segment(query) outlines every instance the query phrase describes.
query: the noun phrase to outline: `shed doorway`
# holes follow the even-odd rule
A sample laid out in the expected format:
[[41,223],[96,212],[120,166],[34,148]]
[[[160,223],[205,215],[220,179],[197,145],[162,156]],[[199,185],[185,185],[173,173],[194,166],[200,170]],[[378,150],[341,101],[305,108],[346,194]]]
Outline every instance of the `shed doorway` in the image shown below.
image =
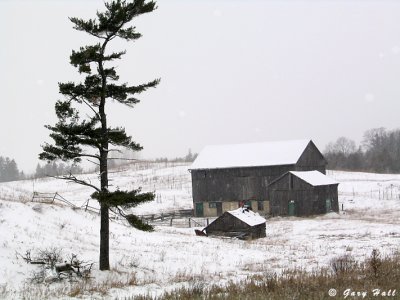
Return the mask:
[[203,203],[196,203],[196,216],[198,217],[202,217],[204,216],[203,207]]
[[288,215],[291,216],[295,216],[296,206],[295,202],[296,201],[292,200],[290,202],[289,200],[288,207]]
[[331,199],[326,199],[326,213],[328,213],[332,211],[332,203]]

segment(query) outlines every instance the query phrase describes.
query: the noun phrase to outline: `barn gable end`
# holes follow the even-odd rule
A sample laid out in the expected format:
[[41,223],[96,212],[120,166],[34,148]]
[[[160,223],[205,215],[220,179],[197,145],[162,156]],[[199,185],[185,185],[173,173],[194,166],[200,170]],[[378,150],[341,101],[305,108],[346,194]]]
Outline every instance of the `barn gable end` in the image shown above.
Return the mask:
[[296,170],[301,171],[309,171],[316,170],[324,174],[326,174],[326,168],[327,162],[323,155],[322,154],[312,141],[310,141],[304,151],[301,155],[296,163]]

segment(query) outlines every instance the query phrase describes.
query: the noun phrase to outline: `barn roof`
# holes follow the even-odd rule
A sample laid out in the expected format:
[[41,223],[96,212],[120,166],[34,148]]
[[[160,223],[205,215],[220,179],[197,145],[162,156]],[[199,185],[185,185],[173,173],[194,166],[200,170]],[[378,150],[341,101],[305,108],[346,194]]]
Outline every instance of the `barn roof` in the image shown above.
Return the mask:
[[247,224],[251,226],[255,226],[266,222],[266,220],[257,213],[254,212],[248,209],[243,208],[239,208],[237,209],[232,211],[228,211],[226,212],[230,214]]
[[269,166],[278,165],[287,165],[296,164],[300,157],[311,140],[290,140],[288,141],[281,141],[243,144],[223,145],[216,145],[206,146],[201,152],[189,169],[214,169],[240,167]]
[[289,172],[306,182],[313,186],[332,185],[337,184],[339,183],[332,179],[318,171],[291,171]]

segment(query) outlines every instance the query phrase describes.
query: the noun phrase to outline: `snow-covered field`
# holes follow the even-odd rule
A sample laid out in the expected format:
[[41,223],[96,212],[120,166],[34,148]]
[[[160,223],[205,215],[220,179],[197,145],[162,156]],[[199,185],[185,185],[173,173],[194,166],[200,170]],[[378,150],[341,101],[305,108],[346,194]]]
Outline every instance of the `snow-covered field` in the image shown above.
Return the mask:
[[[340,182],[339,189],[339,202],[344,211],[311,218],[273,218],[267,220],[267,238],[250,241],[228,239],[196,237],[193,228],[179,228],[167,226],[157,226],[155,232],[144,233],[118,222],[110,222],[111,272],[100,272],[94,267],[92,285],[97,287],[83,294],[77,293],[79,297],[94,299],[123,297],[140,294],[155,295],[189,282],[210,282],[215,283],[241,279],[253,274],[279,273],[287,268],[302,268],[308,270],[328,266],[330,259],[348,253],[361,260],[370,255],[372,248],[388,254],[400,249],[400,175],[388,175],[329,171],[327,175]],[[42,179],[31,181],[23,181],[0,184],[0,258],[2,265],[0,269],[0,298],[14,299],[59,298],[63,295],[73,295],[72,290],[77,288],[77,283],[41,285],[30,283],[29,279],[38,266],[26,264],[16,253],[24,254],[28,250],[36,251],[55,247],[61,248],[66,257],[74,252],[82,259],[97,262],[99,246],[99,219],[96,214],[58,204],[50,205],[30,202],[33,192],[58,193],[77,206],[84,205],[93,191],[88,188],[54,179]],[[112,184],[122,190],[142,186],[144,191],[156,191],[157,200],[134,209],[136,214],[144,214],[192,208],[190,174],[185,165],[150,164],[134,166],[112,173]],[[119,288],[125,282],[132,282],[133,277],[137,284]],[[95,183],[96,175],[82,175]],[[96,205],[95,201],[90,201],[91,207]]]

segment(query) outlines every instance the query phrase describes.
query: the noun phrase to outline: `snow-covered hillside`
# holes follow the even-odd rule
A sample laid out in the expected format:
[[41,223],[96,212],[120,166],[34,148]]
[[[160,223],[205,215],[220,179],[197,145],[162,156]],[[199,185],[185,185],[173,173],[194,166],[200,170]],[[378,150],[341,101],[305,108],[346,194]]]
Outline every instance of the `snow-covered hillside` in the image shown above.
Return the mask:
[[[278,273],[287,268],[303,268],[309,270],[328,265],[331,258],[348,253],[359,259],[366,257],[375,248],[387,254],[400,249],[400,201],[399,197],[400,175],[384,175],[361,173],[331,172],[327,174],[339,182],[339,203],[343,205],[344,211],[311,218],[272,218],[267,221],[267,238],[250,241],[196,237],[192,228],[179,228],[167,226],[157,226],[155,232],[148,233],[140,232],[120,222],[110,222],[111,271],[107,272],[93,271],[93,279],[84,287],[76,283],[41,285],[30,283],[29,279],[38,266],[26,264],[16,253],[24,254],[28,250],[36,251],[57,247],[67,256],[75,252],[81,259],[97,262],[99,245],[99,219],[96,214],[58,204],[52,205],[28,202],[32,199],[33,191],[58,193],[78,207],[90,198],[92,191],[88,188],[54,179],[44,179],[0,184],[0,259],[2,263],[0,270],[0,298],[12,299],[29,298],[69,298],[76,294],[80,297],[112,299],[139,294],[156,294],[189,282],[223,282],[245,278],[253,274]],[[137,208],[135,212],[139,214],[162,212],[192,207],[190,175],[185,165],[149,164],[145,166],[132,166],[128,169],[112,173],[113,185],[122,189],[136,188],[141,185],[144,191],[156,191],[157,200]],[[95,182],[95,175],[83,175]],[[74,294],[79,287],[82,292]]]

